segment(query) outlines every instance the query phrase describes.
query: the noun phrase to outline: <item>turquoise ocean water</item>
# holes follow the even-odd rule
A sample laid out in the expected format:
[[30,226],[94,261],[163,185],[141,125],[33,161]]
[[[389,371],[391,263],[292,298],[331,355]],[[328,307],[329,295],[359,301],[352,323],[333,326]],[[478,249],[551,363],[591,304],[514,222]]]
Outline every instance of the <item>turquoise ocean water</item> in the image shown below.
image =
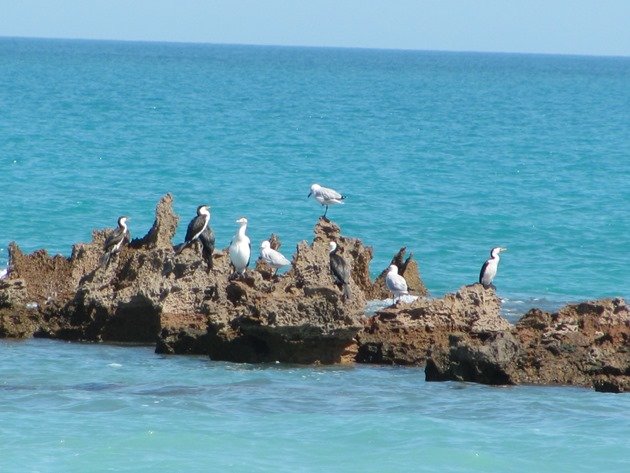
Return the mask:
[[[419,260],[424,281],[433,295],[442,295],[475,280],[491,246],[507,246],[495,283],[512,320],[532,306],[553,308],[570,301],[630,294],[630,58],[617,58],[8,39],[0,39],[0,268],[7,266],[7,244],[15,239],[26,252],[43,247],[68,256],[73,242],[90,240],[91,229],[115,226],[117,215],[130,215],[132,236],[143,236],[153,223],[155,203],[165,192],[172,192],[182,223],[176,239],[181,240],[198,203],[210,203],[218,246],[228,246],[239,216],[246,216],[255,245],[273,232],[279,234],[287,255],[301,239],[309,239],[321,208],[305,198],[313,181],[346,193],[347,203],[328,212],[347,235],[358,237],[374,248],[373,274],[378,274],[401,246],[407,246]],[[593,471],[629,471],[630,405],[627,397],[598,394],[583,389],[526,387],[503,389],[453,383],[425,384],[422,370],[375,367],[337,368],[231,365],[198,358],[158,357],[149,349],[36,341],[0,342],[0,471],[210,471]]]

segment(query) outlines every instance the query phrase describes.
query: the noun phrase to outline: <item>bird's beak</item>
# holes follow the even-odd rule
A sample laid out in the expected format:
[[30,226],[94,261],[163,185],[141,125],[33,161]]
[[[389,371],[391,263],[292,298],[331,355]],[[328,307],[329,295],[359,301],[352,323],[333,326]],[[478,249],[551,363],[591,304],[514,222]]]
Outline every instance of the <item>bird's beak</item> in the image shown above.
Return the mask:
[[309,193],[307,197],[308,198],[310,198],[311,194],[312,196],[312,191],[310,192]]
[[508,248],[501,248],[501,252],[504,252],[508,250]]

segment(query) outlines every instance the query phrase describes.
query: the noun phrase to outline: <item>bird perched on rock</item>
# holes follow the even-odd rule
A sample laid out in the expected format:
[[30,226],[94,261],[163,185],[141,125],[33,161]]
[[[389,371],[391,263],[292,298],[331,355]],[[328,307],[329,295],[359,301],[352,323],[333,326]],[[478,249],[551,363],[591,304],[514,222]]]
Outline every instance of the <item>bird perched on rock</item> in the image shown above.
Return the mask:
[[490,287],[497,273],[500,258],[499,254],[502,252],[507,251],[507,248],[497,247],[493,247],[490,252],[490,257],[483,265],[480,272],[479,279],[479,283],[483,285],[486,288]]
[[111,257],[119,252],[122,245],[125,241],[130,242],[130,236],[127,224],[128,217],[122,216],[118,218],[118,226],[106,240],[104,244],[104,253],[101,258],[100,263],[100,267],[108,267]]
[[291,263],[286,257],[279,252],[271,248],[269,241],[266,240],[261,243],[260,250],[260,258],[266,263],[270,266],[275,269],[274,275],[277,273],[278,269]]
[[326,207],[323,217],[325,218],[328,210],[329,205],[339,204],[343,204],[343,201],[346,197],[334,190],[329,188],[323,187],[318,184],[312,184],[310,188],[310,192],[306,198],[310,198],[312,194],[314,197],[321,205]]
[[209,224],[199,237],[199,241],[201,242],[202,246],[202,255],[207,264],[207,271],[213,268],[213,261],[212,257],[215,247],[215,236]]
[[391,264],[387,274],[385,280],[387,288],[393,293],[394,304],[398,297],[398,301],[402,295],[408,295],[408,288],[406,280],[403,276],[398,274],[398,266]]
[[329,254],[330,270],[334,279],[336,284],[342,287],[342,299],[346,301],[351,298],[350,281],[350,270],[349,266],[341,255],[337,254],[337,243],[331,241],[329,244]]
[[236,234],[232,240],[229,247],[229,252],[230,260],[235,269],[237,275],[243,275],[250,262],[251,252],[251,244],[249,239],[246,234],[246,230],[248,221],[243,217],[235,221],[239,224],[239,228]]
[[202,245],[202,254],[205,260],[208,265],[208,269],[212,268],[212,254],[214,250],[215,238],[212,230],[209,225],[211,215],[210,210],[208,205],[200,205],[197,209],[197,214],[189,223],[184,243],[176,247],[175,254],[180,254],[186,248],[192,245],[195,241],[199,240]]

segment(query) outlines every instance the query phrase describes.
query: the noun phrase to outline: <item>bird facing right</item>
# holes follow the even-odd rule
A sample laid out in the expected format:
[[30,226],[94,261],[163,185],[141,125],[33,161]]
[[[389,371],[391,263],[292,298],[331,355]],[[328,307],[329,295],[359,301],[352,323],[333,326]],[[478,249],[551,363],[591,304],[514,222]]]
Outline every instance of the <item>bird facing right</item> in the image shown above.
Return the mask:
[[127,224],[128,217],[122,216],[118,218],[118,226],[106,240],[104,244],[104,253],[101,258],[100,263],[100,267],[108,267],[111,257],[119,252],[123,242],[130,242],[130,236]]
[[479,283],[483,285],[486,288],[490,287],[497,273],[500,258],[499,254],[502,252],[507,251],[507,248],[497,247],[493,247],[490,252],[490,257],[483,265],[480,272],[479,279]]

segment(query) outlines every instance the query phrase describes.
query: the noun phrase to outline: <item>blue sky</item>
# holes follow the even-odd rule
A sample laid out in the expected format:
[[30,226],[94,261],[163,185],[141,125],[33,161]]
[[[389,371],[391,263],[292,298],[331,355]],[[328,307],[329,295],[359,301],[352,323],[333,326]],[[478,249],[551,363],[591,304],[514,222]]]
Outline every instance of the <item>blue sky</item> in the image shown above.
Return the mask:
[[0,0],[0,36],[103,39],[254,44],[357,47],[434,50],[522,52],[630,56],[630,0],[378,0],[21,0]]

